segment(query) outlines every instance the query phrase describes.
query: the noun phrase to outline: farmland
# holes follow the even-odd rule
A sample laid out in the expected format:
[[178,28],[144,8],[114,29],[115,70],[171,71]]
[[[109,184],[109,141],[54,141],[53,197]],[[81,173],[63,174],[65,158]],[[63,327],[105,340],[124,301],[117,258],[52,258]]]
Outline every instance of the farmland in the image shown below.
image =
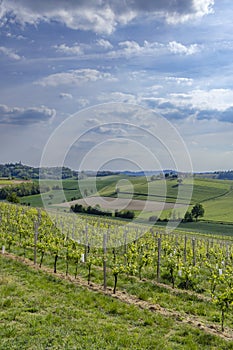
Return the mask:
[[[111,209],[111,205],[106,206],[109,201],[113,200],[115,211],[117,202],[120,202],[120,208],[124,207],[124,201],[127,202],[131,209],[135,211],[136,216],[140,215],[141,220],[146,223],[152,215],[159,215],[162,220],[174,216],[178,218],[183,217],[184,213],[182,207],[188,201],[184,199],[192,185],[191,179],[184,178],[182,184],[178,186],[176,179],[160,180],[152,181],[145,177],[137,177],[118,175],[107,176],[94,178],[92,177],[77,181],[77,180],[68,179],[62,181],[65,198],[65,204],[64,201],[63,191],[54,189],[58,182],[51,180],[45,180],[41,183],[47,185],[52,189],[43,196],[43,203],[40,195],[35,195],[21,198],[21,203],[25,203],[35,207],[41,207],[45,204],[48,207],[62,207],[66,210],[73,204],[80,202],[85,205],[85,201],[94,205],[104,203],[104,209]],[[197,222],[192,223],[180,224],[180,227],[186,230],[197,232],[232,235],[233,214],[232,207],[233,200],[232,181],[228,180],[207,179],[198,177],[194,177],[193,182],[193,189],[190,206],[185,208],[190,210],[193,204],[197,202],[202,203],[205,213],[203,218]],[[171,210],[176,202],[176,207],[175,212]],[[116,185],[120,191],[116,194]],[[163,212],[159,211],[164,204]],[[98,195],[100,199],[98,204]],[[145,208],[144,203],[147,203]]]
[[161,346],[165,349],[233,349],[233,342],[221,338],[204,332],[187,324],[180,324],[175,318],[163,316],[160,314],[125,303],[115,298],[93,291],[81,286],[39,270],[35,270],[20,262],[0,256],[1,275],[0,279],[1,309],[0,335],[1,339],[0,349],[8,350],[25,349],[62,349],[77,350],[92,349],[96,350],[109,349],[161,349]]
[[[168,233],[165,221],[149,226],[113,219],[55,211],[59,207],[67,210],[68,203],[62,203],[63,195],[55,180],[43,181],[52,189],[43,195],[49,214],[38,208],[43,205],[40,194],[21,198],[22,203],[29,201],[37,209],[1,203],[0,245],[4,245],[6,252],[0,257],[2,306],[1,318],[4,326],[0,328],[4,349],[31,349],[36,335],[39,339],[35,349],[88,349],[94,342],[97,349],[127,348],[144,349],[160,349],[161,345],[168,349],[202,348],[233,349],[232,296],[232,263],[233,251],[232,222],[232,182],[211,179],[194,178],[190,208],[198,201],[205,207],[205,217],[197,222],[181,223],[178,230]],[[82,180],[62,180],[66,200],[74,203],[81,200],[94,207],[101,199],[107,204],[112,202],[124,206],[126,202],[130,203],[137,214],[142,208],[135,205],[148,203],[148,210],[143,213],[146,224],[150,215],[156,214],[159,206],[165,204],[160,218],[168,218],[175,203],[177,212],[184,206],[186,194],[192,184],[190,179],[184,179],[180,185],[175,179],[149,181],[144,177],[107,176],[98,178],[86,178]],[[94,331],[89,335],[88,327]],[[37,300],[35,307],[31,300]]]
[[30,181],[31,180],[20,180],[22,179],[17,180],[13,180],[5,178],[3,178],[1,179],[0,177],[0,188],[7,186],[20,184],[26,182],[26,183]]
[[[175,312],[182,312],[181,317],[187,312],[191,314],[193,318],[197,317],[203,326],[210,322],[216,323],[213,328],[220,331],[218,324],[220,320],[230,336],[233,327],[232,319],[228,314],[232,300],[231,288],[232,274],[233,241],[232,237],[218,237],[196,234],[195,236],[179,231],[168,233],[163,228],[157,229],[149,229],[145,227],[109,219],[102,219],[84,216],[68,215],[53,213],[49,216],[44,212],[11,205],[1,204],[1,214],[0,239],[7,252],[33,260],[35,265],[47,266],[55,272],[62,271],[66,276],[70,275],[87,279],[88,286],[92,282],[103,285],[105,291],[108,287],[113,288],[114,295],[118,289],[122,289],[130,295],[134,295],[138,298],[156,304],[159,300],[159,305]],[[180,300],[179,294],[184,294],[182,290],[187,291],[192,298],[192,305],[183,296]],[[221,299],[228,297],[228,309],[222,308]],[[154,281],[163,283],[165,287],[154,288]],[[208,302],[208,310],[203,310],[202,306],[197,303]],[[56,220],[56,225],[50,219]],[[223,311],[225,316],[220,317]]]

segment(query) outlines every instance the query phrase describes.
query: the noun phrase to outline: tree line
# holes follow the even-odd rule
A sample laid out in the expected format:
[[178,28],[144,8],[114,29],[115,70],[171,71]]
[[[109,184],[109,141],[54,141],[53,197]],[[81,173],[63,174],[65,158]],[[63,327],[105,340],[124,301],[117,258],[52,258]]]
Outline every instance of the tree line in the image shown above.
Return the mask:
[[72,206],[70,210],[75,213],[81,213],[97,215],[104,216],[112,217],[112,216],[129,219],[133,219],[135,215],[133,211],[128,210],[122,211],[115,210],[114,214],[110,211],[106,211],[102,210],[97,204],[95,207],[87,206],[89,207],[84,207],[84,206],[80,204],[76,204]]
[[33,182],[26,182],[28,183],[23,183],[16,185],[14,185],[6,186],[0,189],[0,200],[7,200],[10,202],[18,203],[19,201],[19,197],[34,195],[49,191],[50,187],[45,185],[41,186],[40,187],[39,183]]

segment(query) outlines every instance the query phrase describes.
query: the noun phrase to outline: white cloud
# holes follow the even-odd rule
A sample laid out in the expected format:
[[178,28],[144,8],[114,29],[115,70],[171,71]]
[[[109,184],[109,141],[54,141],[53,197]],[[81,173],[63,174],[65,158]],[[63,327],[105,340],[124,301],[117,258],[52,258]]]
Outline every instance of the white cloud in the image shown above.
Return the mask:
[[184,77],[166,77],[165,80],[169,82],[173,83],[173,82],[179,85],[181,85],[192,86],[193,84],[193,79]]
[[66,44],[62,44],[60,45],[55,45],[54,48],[55,48],[57,52],[63,53],[69,55],[78,55],[83,53],[83,51],[81,47],[80,46],[80,45],[67,46]]
[[199,89],[193,90],[187,93],[175,94],[171,94],[171,102],[178,106],[190,106],[194,108],[205,110],[205,109],[209,110],[213,110],[224,111],[229,108],[233,106],[233,90],[229,89],[212,89],[208,91]]
[[4,55],[13,60],[20,60],[21,58],[20,56],[11,49],[1,46],[0,49],[0,53],[4,54]]
[[67,99],[69,100],[73,99],[73,98],[72,94],[68,93],[60,93],[59,96],[61,99]]
[[166,50],[166,46],[163,44],[156,42],[152,42],[144,41],[143,45],[141,45],[135,41],[124,41],[118,43],[119,49],[112,51],[108,52],[108,56],[112,58],[125,57],[127,58],[132,56],[151,55],[160,54],[160,55]]
[[[167,12],[166,18],[168,23],[173,24],[182,23],[188,21],[197,19],[209,14],[211,14],[214,12],[213,8],[214,4],[214,0],[195,0],[191,1],[185,1],[185,3],[189,6],[189,10],[181,12],[180,13],[175,11],[172,13]],[[181,0],[181,6],[185,4]]]
[[38,107],[25,108],[13,107],[9,107],[5,105],[0,105],[0,124],[4,124],[25,125],[29,125],[43,122],[47,122],[53,118],[56,114],[56,112],[54,109],[50,109],[44,106]]
[[107,40],[103,39],[99,39],[97,42],[98,46],[103,47],[105,49],[112,49],[113,47],[113,45]]
[[143,49],[137,42],[133,41],[124,41],[119,43],[119,46],[123,48],[123,52],[127,55],[134,55],[140,53]]
[[17,35],[13,34],[10,32],[9,31],[6,35],[6,37],[19,40],[26,40],[27,38],[21,35]]
[[171,52],[175,54],[186,55],[193,55],[197,53],[201,50],[201,46],[196,44],[192,44],[188,46],[182,44],[175,41],[170,42],[167,44],[156,42],[149,42],[145,40],[142,45],[135,41],[126,40],[118,43],[118,48],[107,53],[107,57],[116,58],[124,57],[128,58],[132,56],[150,56],[167,54],[167,52]]
[[200,46],[196,44],[192,44],[188,46],[186,46],[178,42],[174,41],[170,42],[169,41],[168,48],[172,53],[178,54],[191,55],[198,53],[200,50]]
[[134,104],[139,102],[137,97],[135,95],[127,93],[119,92],[115,92],[111,93],[102,93],[99,98],[99,101],[110,102],[114,101],[115,102],[131,103]]
[[44,0],[37,1],[25,0],[3,0],[1,6],[1,10],[0,14],[2,23],[4,24],[5,16],[10,13],[15,16],[15,20],[23,24],[37,24],[42,21],[58,21],[73,29],[91,30],[95,32],[111,34],[118,24],[124,25],[136,18],[143,15],[149,17],[153,17],[157,16],[165,18],[167,22],[172,24],[182,22],[201,17],[213,12],[214,0],[187,0],[183,1],[169,0],[147,0],[146,2],[141,0],[124,0],[124,6],[120,3],[113,0],[99,1],[91,0],[87,1],[65,0],[50,1]]
[[77,101],[81,107],[86,107],[86,106],[90,104],[88,103],[90,103],[88,99],[84,98],[78,98]]
[[110,73],[102,72],[99,71],[94,69],[81,69],[77,70],[71,70],[67,72],[58,73],[52,74],[36,82],[36,84],[38,84],[44,86],[49,86],[70,85],[81,85],[88,82],[95,82],[99,80],[101,80],[114,81],[115,79]]

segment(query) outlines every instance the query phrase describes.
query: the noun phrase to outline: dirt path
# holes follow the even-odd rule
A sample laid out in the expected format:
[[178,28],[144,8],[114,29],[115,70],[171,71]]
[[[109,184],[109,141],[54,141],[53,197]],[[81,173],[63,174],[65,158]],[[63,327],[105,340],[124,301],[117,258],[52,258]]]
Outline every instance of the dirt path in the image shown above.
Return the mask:
[[142,309],[146,309],[160,314],[163,316],[172,318],[177,322],[183,324],[187,324],[204,331],[204,332],[221,337],[225,340],[233,340],[233,333],[232,329],[226,328],[224,332],[220,332],[220,326],[215,325],[211,324],[206,324],[198,317],[193,315],[189,315],[183,314],[177,311],[167,309],[162,307],[158,304],[154,304],[146,301],[141,300],[137,297],[129,294],[123,291],[118,291],[114,295],[112,289],[108,287],[105,291],[102,286],[92,282],[90,284],[85,280],[79,276],[75,279],[74,277],[69,275],[67,276],[63,273],[57,272],[55,275],[52,269],[45,266],[39,267],[38,265],[34,265],[32,261],[28,259],[14,255],[10,253],[5,253],[4,256],[20,262],[25,264],[36,270],[40,270],[61,279],[67,280],[77,285],[82,286],[92,291],[98,292],[110,296],[130,305],[134,305]]

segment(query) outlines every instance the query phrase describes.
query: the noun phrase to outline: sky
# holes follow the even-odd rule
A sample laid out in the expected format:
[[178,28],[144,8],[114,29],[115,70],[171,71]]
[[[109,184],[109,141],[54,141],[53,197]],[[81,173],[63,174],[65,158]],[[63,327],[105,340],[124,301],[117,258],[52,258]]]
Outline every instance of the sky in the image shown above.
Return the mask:
[[122,1],[106,0],[42,0],[38,1],[24,0],[1,0],[0,5],[0,62],[1,68],[0,91],[0,163],[20,162],[30,165],[67,165],[74,169],[126,169],[130,170],[176,168],[180,170],[209,171],[233,169],[233,5],[231,0],[126,0]]

